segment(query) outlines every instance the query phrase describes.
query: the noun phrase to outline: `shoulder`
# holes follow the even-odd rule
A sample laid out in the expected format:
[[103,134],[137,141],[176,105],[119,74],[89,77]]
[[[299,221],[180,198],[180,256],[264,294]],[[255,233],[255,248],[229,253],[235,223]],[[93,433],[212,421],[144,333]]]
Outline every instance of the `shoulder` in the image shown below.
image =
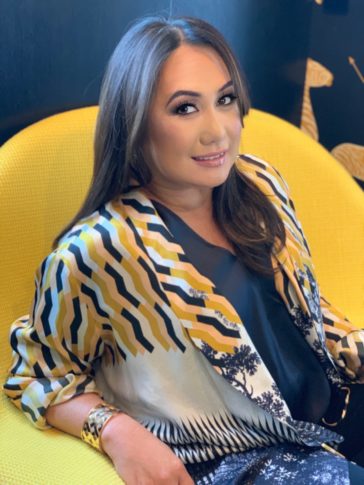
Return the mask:
[[61,265],[64,270],[72,274],[78,274],[82,271],[87,277],[87,274],[91,275],[97,268],[104,267],[106,260],[111,264],[115,261],[120,262],[125,255],[129,255],[131,250],[135,245],[127,219],[122,201],[118,199],[105,204],[88,216],[81,219],[62,237],[54,251],[47,256],[40,267],[39,271],[43,272],[48,269],[57,268]]
[[254,182],[265,195],[271,197],[277,197],[284,203],[289,204],[289,188],[287,183],[278,170],[267,161],[260,158],[254,155],[248,154],[240,154],[236,164],[238,169],[245,175]]
[[270,201],[274,206],[284,224],[287,236],[293,241],[298,242],[305,251],[310,255],[310,251],[299,220],[297,217],[295,206],[290,194],[289,186],[279,171],[268,162],[260,158],[250,154],[242,154],[237,161],[237,168],[255,184],[260,190]]
[[127,219],[127,214],[125,213],[124,206],[122,199],[118,198],[103,205],[91,214],[81,219],[64,235],[59,244],[60,249],[73,244],[81,246],[92,246],[99,243],[100,238],[106,240],[110,240],[114,242],[123,239],[124,233],[128,226]]

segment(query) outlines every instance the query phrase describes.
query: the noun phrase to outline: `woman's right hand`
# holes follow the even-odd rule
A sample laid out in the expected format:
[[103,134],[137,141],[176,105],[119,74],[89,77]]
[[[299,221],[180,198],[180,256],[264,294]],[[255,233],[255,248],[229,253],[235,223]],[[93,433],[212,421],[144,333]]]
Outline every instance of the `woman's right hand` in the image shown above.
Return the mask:
[[102,430],[101,439],[102,448],[112,461],[117,472],[127,485],[193,485],[194,483],[180,459],[171,451],[169,447],[152,434],[134,419],[125,414],[121,413],[111,419]]

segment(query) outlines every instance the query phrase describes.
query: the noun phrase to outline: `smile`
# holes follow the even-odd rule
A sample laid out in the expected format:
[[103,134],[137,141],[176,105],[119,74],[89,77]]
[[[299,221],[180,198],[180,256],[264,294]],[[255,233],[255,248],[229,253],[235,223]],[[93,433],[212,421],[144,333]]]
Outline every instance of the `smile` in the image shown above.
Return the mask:
[[226,150],[222,151],[213,153],[202,156],[191,157],[193,158],[193,159],[197,161],[201,161],[214,160],[222,158],[226,153]]
[[212,153],[202,156],[196,156],[191,158],[194,160],[198,163],[205,166],[219,166],[223,164],[225,160],[225,156],[227,152],[226,150],[224,151]]

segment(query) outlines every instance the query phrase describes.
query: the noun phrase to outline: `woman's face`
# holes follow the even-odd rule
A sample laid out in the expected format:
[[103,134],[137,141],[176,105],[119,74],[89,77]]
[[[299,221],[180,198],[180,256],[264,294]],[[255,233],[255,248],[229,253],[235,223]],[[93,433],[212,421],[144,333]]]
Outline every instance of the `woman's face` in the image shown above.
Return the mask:
[[152,173],[152,181],[150,185],[157,194],[159,190],[182,190],[194,188],[198,190],[212,189],[225,181],[238,153],[241,128],[241,120],[237,102],[229,73],[225,65],[217,53],[209,48],[183,44],[172,53],[162,68],[148,115],[147,138],[144,147],[144,155]]

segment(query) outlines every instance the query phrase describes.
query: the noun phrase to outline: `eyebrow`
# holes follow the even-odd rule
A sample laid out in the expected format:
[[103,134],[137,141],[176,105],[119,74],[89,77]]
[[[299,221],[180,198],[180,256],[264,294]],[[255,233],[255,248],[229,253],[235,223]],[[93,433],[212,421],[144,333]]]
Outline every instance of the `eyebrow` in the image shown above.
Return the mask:
[[[176,98],[182,96],[188,96],[197,97],[195,98],[201,97],[201,94],[197,92],[193,91],[185,90],[178,90],[170,96],[166,105],[166,107]],[[218,93],[219,93],[223,91],[227,88],[233,85],[233,81],[231,80],[226,83],[220,88],[219,87]]]

